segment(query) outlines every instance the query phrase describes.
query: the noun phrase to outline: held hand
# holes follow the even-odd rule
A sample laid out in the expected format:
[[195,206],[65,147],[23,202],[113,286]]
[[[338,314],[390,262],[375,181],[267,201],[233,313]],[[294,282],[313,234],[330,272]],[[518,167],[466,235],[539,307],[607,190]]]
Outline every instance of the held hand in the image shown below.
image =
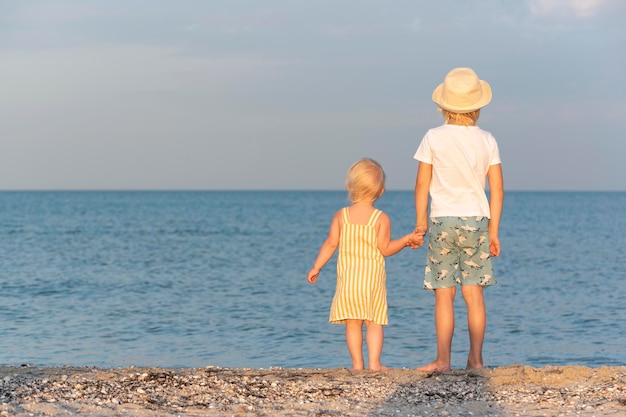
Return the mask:
[[419,235],[424,236],[426,233],[428,228],[426,227],[428,226],[416,226],[414,230],[415,235],[416,234],[421,234]]
[[418,227],[420,226],[416,227],[411,235],[409,235],[409,245],[412,249],[416,249],[420,247],[424,244],[424,236],[428,228],[424,227]]
[[307,277],[307,281],[311,284],[315,284],[320,272],[320,270],[312,269],[308,272]]
[[421,234],[415,233],[411,233],[413,234],[408,235],[408,242],[409,246],[413,249],[416,249],[422,246],[424,243],[423,233]]

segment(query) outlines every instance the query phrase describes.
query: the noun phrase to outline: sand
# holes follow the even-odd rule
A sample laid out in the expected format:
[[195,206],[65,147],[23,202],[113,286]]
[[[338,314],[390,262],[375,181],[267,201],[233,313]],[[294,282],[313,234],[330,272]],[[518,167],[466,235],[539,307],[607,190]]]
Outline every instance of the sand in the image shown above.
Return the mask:
[[161,416],[165,417],[182,416],[308,416],[312,417],[367,416],[411,417],[426,416],[626,416],[626,367],[607,367],[593,368],[573,366],[535,368],[521,365],[512,365],[478,371],[455,370],[436,374],[421,373],[406,369],[396,369],[385,372],[353,371],[345,369],[234,369],[210,367],[193,369],[62,367],[45,368],[31,367],[0,367],[0,415],[15,416]]

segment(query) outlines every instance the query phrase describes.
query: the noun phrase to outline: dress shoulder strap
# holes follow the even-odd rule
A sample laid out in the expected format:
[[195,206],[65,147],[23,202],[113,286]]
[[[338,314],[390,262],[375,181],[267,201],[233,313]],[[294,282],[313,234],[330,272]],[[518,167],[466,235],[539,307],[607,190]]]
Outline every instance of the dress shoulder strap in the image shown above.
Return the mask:
[[342,210],[342,219],[344,224],[348,224],[349,222],[349,214],[348,207],[344,207]]
[[372,227],[375,226],[376,223],[382,211],[378,209],[375,209],[372,214],[367,224],[367,225]]

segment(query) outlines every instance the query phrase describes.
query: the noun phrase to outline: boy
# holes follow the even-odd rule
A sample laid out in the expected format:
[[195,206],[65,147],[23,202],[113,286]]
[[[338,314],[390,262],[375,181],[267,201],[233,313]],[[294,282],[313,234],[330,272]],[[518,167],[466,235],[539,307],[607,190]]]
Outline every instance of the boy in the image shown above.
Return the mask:
[[[483,367],[482,349],[486,325],[486,312],[482,288],[495,283],[491,257],[500,255],[498,232],[504,196],[501,163],[497,143],[491,134],[476,125],[481,109],[489,103],[492,97],[490,85],[481,79],[469,68],[456,68],[449,72],[442,83],[434,90],[432,98],[444,116],[445,124],[427,132],[413,157],[419,161],[415,190],[416,218],[416,233],[428,230],[428,202],[430,194],[430,227],[428,253],[425,271],[424,288],[435,292],[435,323],[437,339],[437,360],[416,369],[425,372],[441,372],[450,370],[452,341],[454,330],[454,300],[458,283],[462,285],[462,293],[467,306],[470,347],[466,369],[479,369]],[[485,178],[489,180],[490,200],[485,195]]]

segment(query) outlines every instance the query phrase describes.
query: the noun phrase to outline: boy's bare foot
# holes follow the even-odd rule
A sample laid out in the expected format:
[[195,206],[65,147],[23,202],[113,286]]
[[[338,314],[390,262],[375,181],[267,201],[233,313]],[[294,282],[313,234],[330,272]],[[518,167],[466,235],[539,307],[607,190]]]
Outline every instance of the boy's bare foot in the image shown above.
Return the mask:
[[468,360],[466,366],[466,370],[479,370],[483,368],[482,358],[478,361],[473,361],[469,359]]
[[446,372],[451,370],[451,369],[450,365],[446,365],[440,364],[436,361],[421,367],[418,367],[414,370],[421,372]]
[[391,369],[381,364],[380,366],[376,367],[370,367],[369,369],[372,371],[387,371]]

